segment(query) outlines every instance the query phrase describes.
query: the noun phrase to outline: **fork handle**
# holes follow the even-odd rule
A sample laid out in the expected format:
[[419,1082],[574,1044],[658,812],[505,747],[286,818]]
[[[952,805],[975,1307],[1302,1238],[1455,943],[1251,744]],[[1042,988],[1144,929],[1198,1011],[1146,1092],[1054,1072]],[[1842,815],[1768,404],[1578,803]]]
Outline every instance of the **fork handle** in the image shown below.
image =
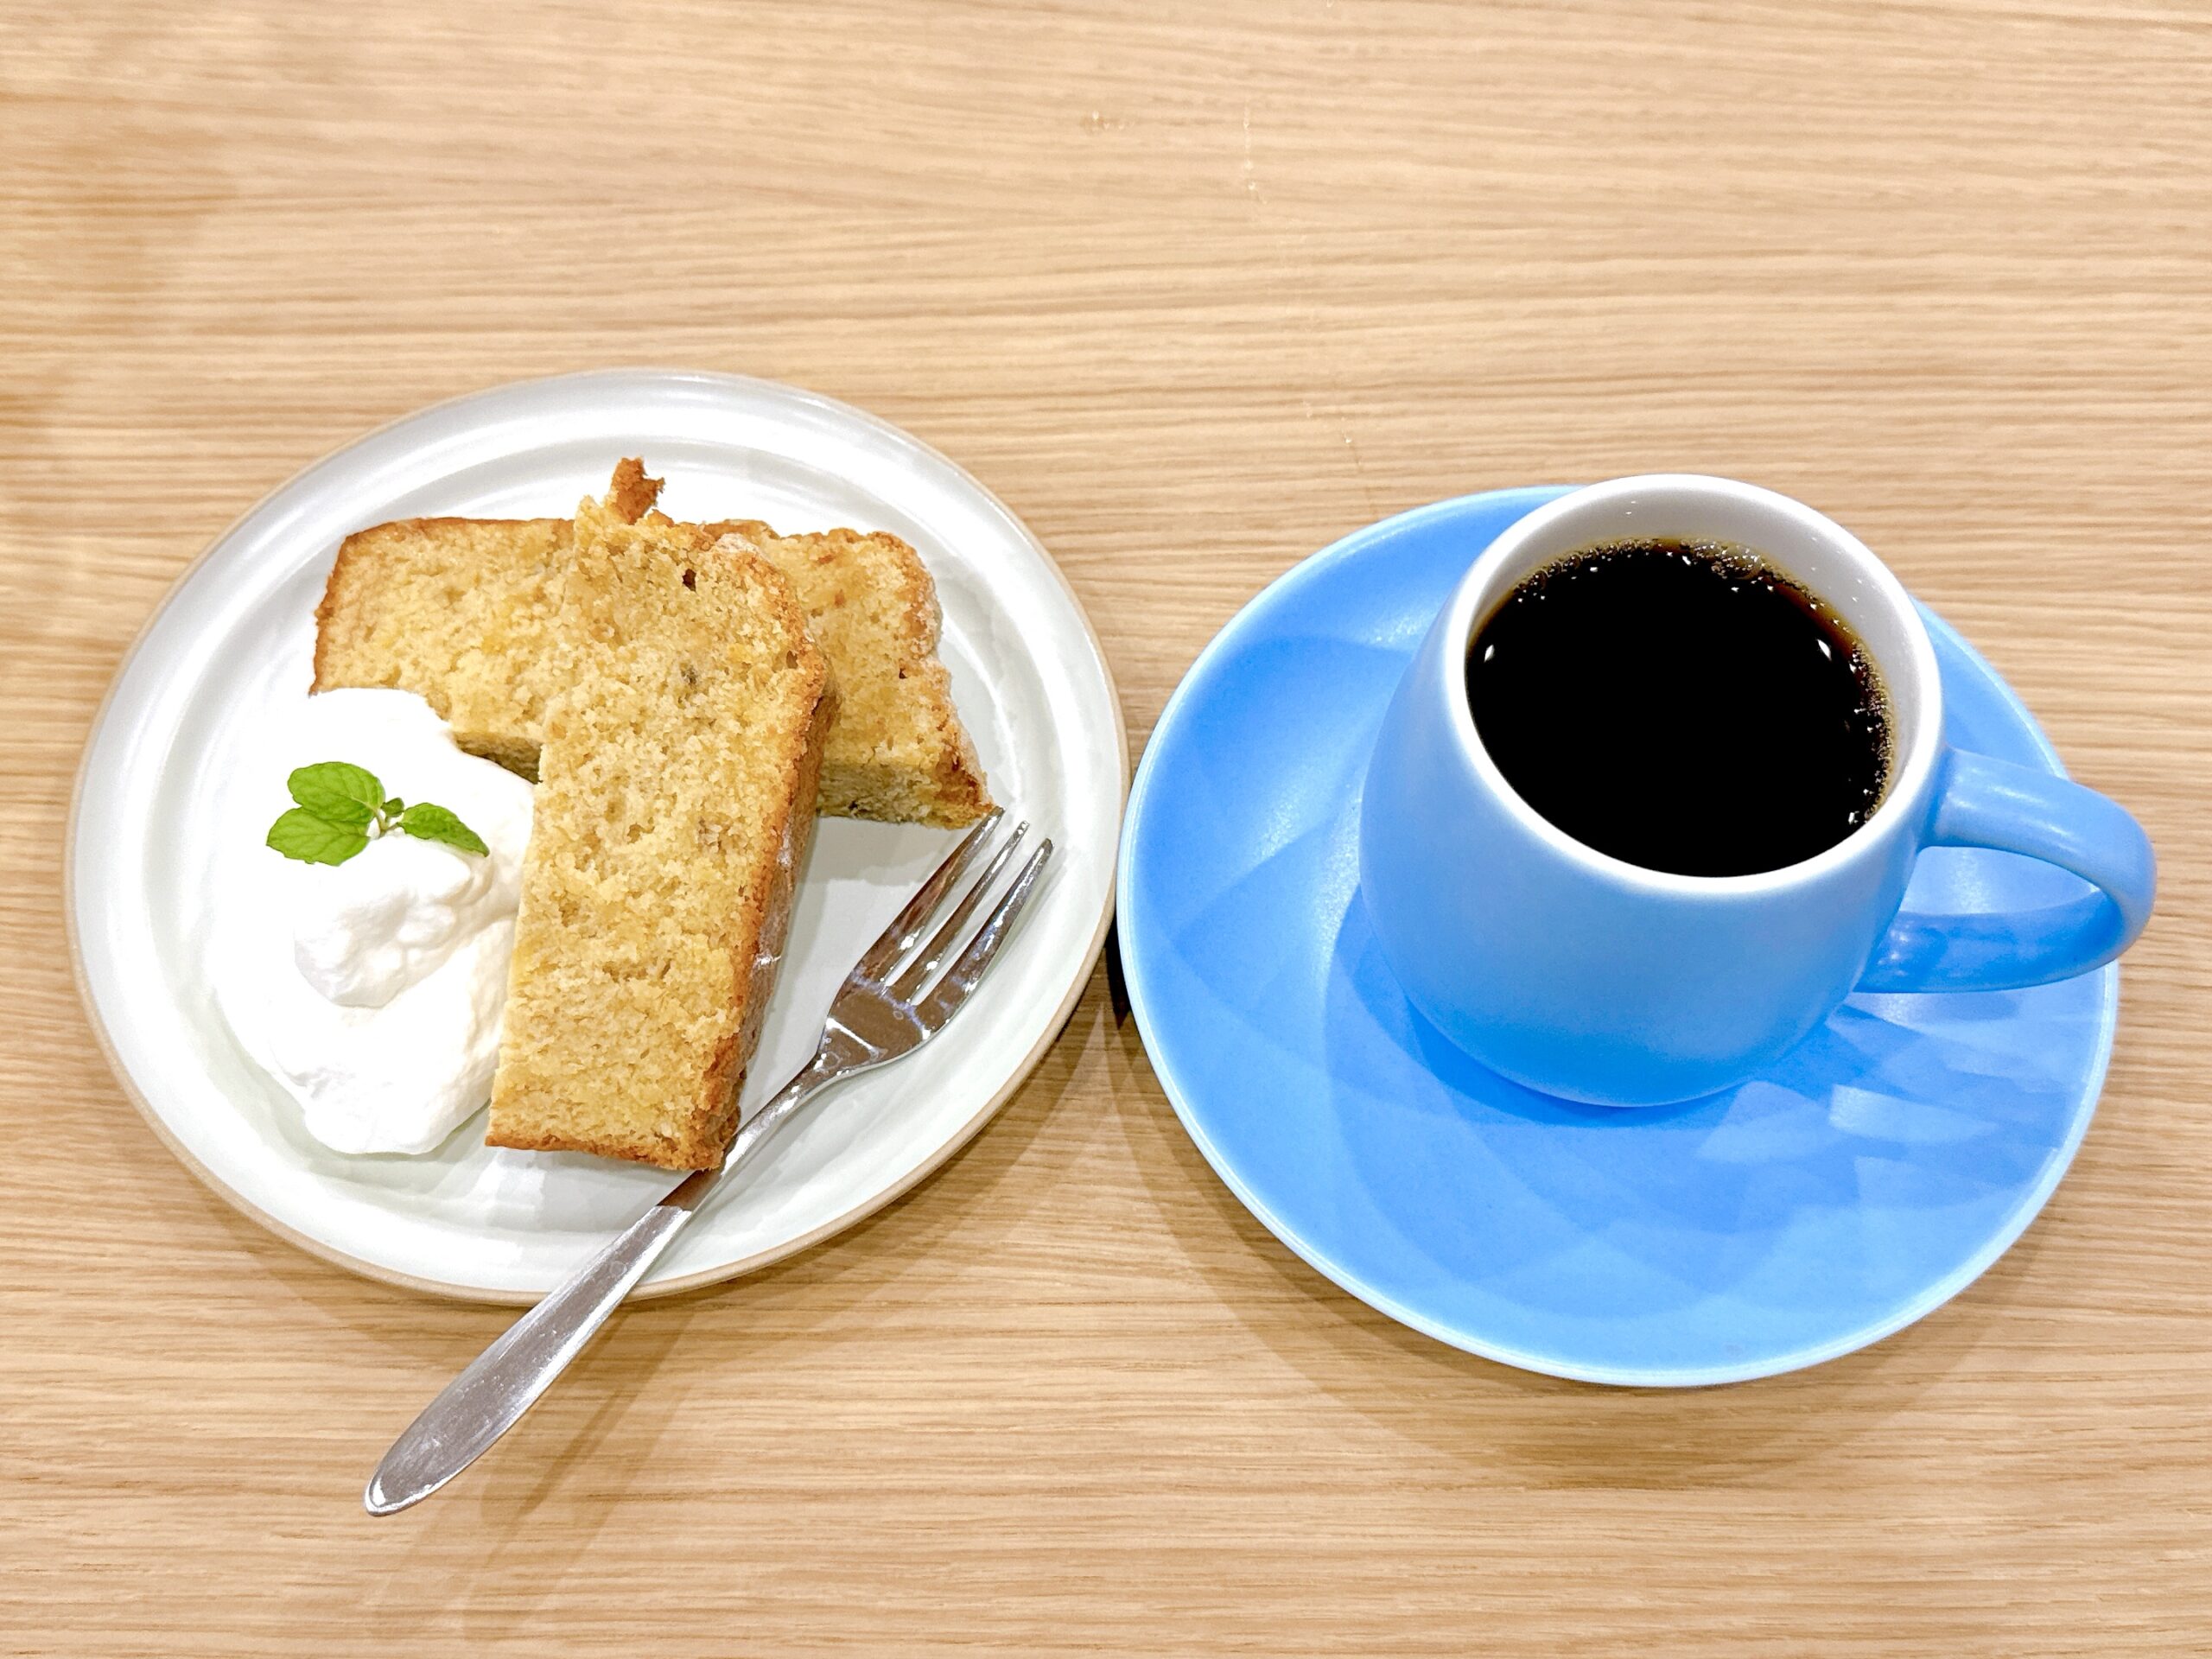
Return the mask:
[[[391,1446],[366,1484],[363,1503],[372,1515],[393,1514],[431,1495],[467,1467],[515,1424],[582,1350],[687,1222],[713,1173],[699,1171],[685,1179],[565,1282],[538,1302],[439,1394]],[[677,1201],[696,1182],[701,1189],[684,1202]]]
[[818,1055],[741,1126],[719,1171],[694,1171],[608,1245],[516,1322],[429,1403],[389,1449],[366,1484],[363,1503],[372,1515],[391,1514],[427,1498],[470,1465],[520,1419],[584,1348],[653,1264],[719,1179],[745,1164],[787,1118],[830,1078]]

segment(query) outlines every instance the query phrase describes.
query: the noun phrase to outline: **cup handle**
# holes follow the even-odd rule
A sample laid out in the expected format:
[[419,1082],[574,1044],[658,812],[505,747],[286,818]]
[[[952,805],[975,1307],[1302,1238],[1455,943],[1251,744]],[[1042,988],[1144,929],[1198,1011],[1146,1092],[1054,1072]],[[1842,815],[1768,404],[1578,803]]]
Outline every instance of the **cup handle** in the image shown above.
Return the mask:
[[1858,989],[1879,992],[2007,989],[2050,983],[2100,967],[2120,955],[2140,932],[2151,912],[2155,885],[2154,853],[2142,828],[2126,810],[2103,795],[2041,771],[1966,751],[1948,748],[1939,764],[1938,798],[1926,844],[1985,848],[2020,854],[2054,864],[2090,883],[2097,890],[2067,901],[2025,911],[1934,914],[1902,911],[1878,944]]

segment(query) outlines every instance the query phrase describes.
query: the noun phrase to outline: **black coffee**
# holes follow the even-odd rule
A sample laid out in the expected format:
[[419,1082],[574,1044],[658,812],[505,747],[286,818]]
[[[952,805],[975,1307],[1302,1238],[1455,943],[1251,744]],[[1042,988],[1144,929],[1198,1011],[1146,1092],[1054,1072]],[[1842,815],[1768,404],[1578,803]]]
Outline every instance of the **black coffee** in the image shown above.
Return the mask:
[[1466,691],[1480,739],[1510,785],[1541,816],[1586,845],[1640,867],[1683,874],[1722,876],[1774,870],[1815,855],[1850,835],[1879,804],[1890,762],[1890,721],[1882,685],[1867,652],[1831,608],[1745,548],[1652,540],[1599,545],[1564,557],[1526,577],[1478,629],[1466,661]]

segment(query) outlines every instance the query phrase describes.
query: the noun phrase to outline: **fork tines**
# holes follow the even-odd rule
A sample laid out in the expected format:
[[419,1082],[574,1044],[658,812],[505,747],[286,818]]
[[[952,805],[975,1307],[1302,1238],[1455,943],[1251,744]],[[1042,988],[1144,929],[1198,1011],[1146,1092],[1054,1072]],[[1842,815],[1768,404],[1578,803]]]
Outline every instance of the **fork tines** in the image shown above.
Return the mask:
[[1030,828],[1025,820],[999,841],[980,875],[969,884],[918,953],[915,949],[969,870],[991,845],[1003,816],[995,807],[963,838],[856,964],[848,985],[873,982],[899,1001],[914,1006],[925,1027],[932,1030],[963,1002],[1006,940],[1049,860],[1054,847],[1049,837],[1042,841],[1020,868],[993,908],[926,998],[921,994],[966,934],[969,921],[993,890]]

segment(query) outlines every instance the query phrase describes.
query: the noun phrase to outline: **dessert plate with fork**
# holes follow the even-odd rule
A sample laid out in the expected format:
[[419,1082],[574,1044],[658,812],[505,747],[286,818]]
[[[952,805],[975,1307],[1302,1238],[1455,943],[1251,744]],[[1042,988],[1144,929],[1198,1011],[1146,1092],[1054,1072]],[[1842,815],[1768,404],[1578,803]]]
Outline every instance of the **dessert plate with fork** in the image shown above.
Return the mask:
[[[1128,780],[1125,740],[1113,680],[1078,601],[1037,539],[977,481],[927,445],[858,410],[785,385],[721,374],[627,370],[513,384],[410,415],[315,463],[252,508],[182,574],[119,669],[84,753],[68,836],[67,909],[81,989],[119,1079],[159,1136],[210,1186],[273,1231],[324,1258],[385,1281],[471,1300],[524,1304],[545,1295],[657,1204],[670,1184],[664,1172],[582,1155],[487,1149],[480,1113],[426,1156],[341,1155],[308,1136],[295,1103],[245,1057],[215,1007],[206,968],[216,861],[238,826],[228,792],[257,732],[308,691],[317,599],[340,540],[356,529],[400,518],[564,516],[625,456],[641,455],[669,480],[661,505],[678,518],[761,518],[786,531],[844,526],[903,537],[931,571],[944,618],[940,652],[995,798],[1057,849],[993,971],[945,1031],[914,1054],[826,1092],[714,1192],[635,1284],[637,1296],[668,1294],[750,1271],[849,1226],[918,1182],[965,1143],[1012,1094],[1060,1029],[1089,980],[1110,918],[1117,824]],[[956,844],[946,830],[830,818],[820,821],[793,909],[788,950],[744,1092],[749,1113],[805,1062],[853,961]]]

